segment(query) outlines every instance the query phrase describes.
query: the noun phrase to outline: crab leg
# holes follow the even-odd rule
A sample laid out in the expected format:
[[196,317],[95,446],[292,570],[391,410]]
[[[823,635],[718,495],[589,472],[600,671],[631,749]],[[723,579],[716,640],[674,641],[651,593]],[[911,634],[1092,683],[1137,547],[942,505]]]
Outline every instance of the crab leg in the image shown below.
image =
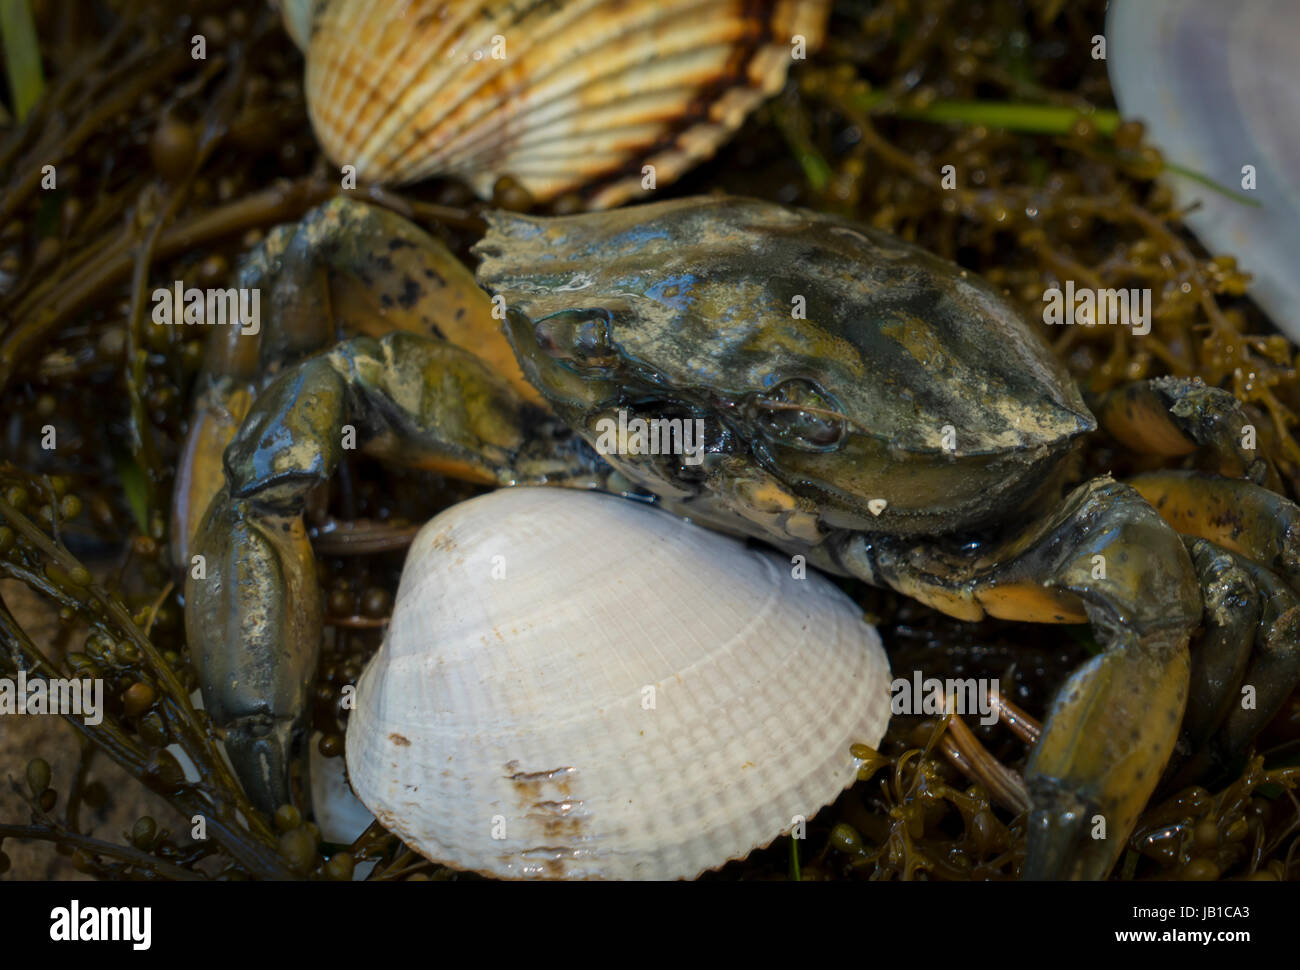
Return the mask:
[[[1300,680],[1300,606],[1293,606],[1277,618],[1256,642],[1257,652],[1241,682],[1253,686],[1258,693],[1253,706],[1233,705],[1214,743],[1204,750],[1210,773],[1228,766],[1239,766],[1251,742],[1279,711]],[[1291,603],[1296,599],[1288,593]]]
[[1025,774],[1032,800],[1026,878],[1104,878],[1115,862],[1138,815],[1153,792],[1176,741],[1186,699],[1189,671],[1188,641],[1202,618],[1198,578],[1181,539],[1133,489],[1102,477],[1077,488],[1055,514],[990,549],[973,561],[923,544],[895,538],[874,542],[862,535],[844,536],[837,553],[841,566],[872,583],[887,585],[959,618],[976,619],[988,615],[1041,622],[1090,622],[1106,649],[1075,672],[1057,694]]
[[281,370],[353,332],[378,337],[392,330],[441,337],[478,355],[526,400],[541,404],[536,391],[525,381],[485,294],[476,285],[472,275],[442,244],[405,219],[385,209],[338,197],[313,210],[297,225],[277,227],[241,264],[236,286],[259,295],[262,323],[253,333],[235,325],[215,331],[208,343],[190,430],[179,463],[173,508],[173,545],[177,563],[188,563],[192,538],[220,483],[221,455],[260,391]]
[[1240,479],[1222,478],[1193,471],[1175,471],[1147,472],[1128,481],[1178,532],[1207,539],[1281,575],[1296,591],[1300,593],[1300,507],[1269,490]]
[[[1138,476],[1131,482],[1171,525],[1186,535],[1200,537],[1192,546],[1207,594],[1205,659],[1198,659],[1188,720],[1188,746],[1192,759],[1173,777],[1188,783],[1239,765],[1255,735],[1269,722],[1300,681],[1300,508],[1280,495],[1246,481],[1187,471],[1162,471]],[[1239,688],[1253,687],[1249,703],[1243,703]],[[1225,564],[1231,564],[1233,582],[1220,576]],[[1245,601],[1231,594],[1238,589],[1247,591]],[[1219,564],[1218,570],[1206,565],[1210,558]],[[1229,583],[1227,593],[1215,583]]]
[[[1300,598],[1285,582],[1264,567],[1220,548],[1205,539],[1193,539],[1188,542],[1206,593],[1205,635],[1194,660],[1190,698],[1184,726],[1184,756],[1170,766],[1166,774],[1172,779],[1165,787],[1171,790],[1201,780],[1209,780],[1239,767],[1253,738],[1272,720],[1300,680]],[[1249,696],[1240,692],[1249,686]]]
[[1232,554],[1204,539],[1189,539],[1187,543],[1205,595],[1204,630],[1193,659],[1189,696],[1183,732],[1188,754],[1200,750],[1227,716],[1232,693],[1245,674],[1261,616],[1260,596],[1256,585]]
[[1256,437],[1246,431],[1254,425],[1235,397],[1226,391],[1184,378],[1163,377],[1124,385],[1088,401],[1101,427],[1137,455],[1176,457],[1199,452],[1197,461],[1207,470],[1232,478],[1245,478],[1280,492],[1280,478],[1271,463],[1257,456],[1257,449],[1246,445]]
[[597,456],[475,356],[442,340],[395,332],[381,340],[356,337],[287,371],[259,397],[225,452],[225,483],[199,530],[194,549],[203,557],[202,579],[191,573],[187,583],[187,633],[209,713],[224,733],[230,759],[255,804],[270,811],[290,800],[288,777],[321,639],[321,606],[313,556],[301,515],[310,492],[330,478],[351,438],[369,454],[487,484],[510,485],[524,481],[586,487],[601,485],[610,471]]

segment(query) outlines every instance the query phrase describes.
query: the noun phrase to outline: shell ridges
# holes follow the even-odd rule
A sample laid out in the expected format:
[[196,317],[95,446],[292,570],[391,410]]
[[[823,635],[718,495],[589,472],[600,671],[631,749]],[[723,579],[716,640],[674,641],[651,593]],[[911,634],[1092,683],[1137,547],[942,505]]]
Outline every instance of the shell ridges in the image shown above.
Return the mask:
[[[330,0],[317,8],[307,43],[306,93],[313,125],[326,154],[339,165],[353,165],[365,180],[402,184],[437,175],[459,176],[486,197],[500,175],[513,175],[541,202],[588,185],[592,207],[608,207],[641,194],[641,164],[656,165],[656,181],[662,185],[713,153],[756,105],[784,84],[795,34],[805,37],[809,51],[821,43],[830,0],[661,0],[640,3],[588,0],[548,3],[499,0],[408,0],[400,3]],[[301,45],[305,38],[303,0],[296,0],[285,9],[285,21]]]
[[[810,817],[854,780],[858,764],[848,745],[878,743],[889,717],[889,668],[878,638],[849,599],[823,576],[794,580],[784,560],[645,506],[601,494],[542,488],[504,489],[455,506],[427,525],[411,548],[386,643],[361,679],[347,737],[347,764],[353,787],[377,818],[430,859],[505,878],[690,878],[769,843],[802,816]],[[504,578],[492,579],[493,556],[503,557]]]

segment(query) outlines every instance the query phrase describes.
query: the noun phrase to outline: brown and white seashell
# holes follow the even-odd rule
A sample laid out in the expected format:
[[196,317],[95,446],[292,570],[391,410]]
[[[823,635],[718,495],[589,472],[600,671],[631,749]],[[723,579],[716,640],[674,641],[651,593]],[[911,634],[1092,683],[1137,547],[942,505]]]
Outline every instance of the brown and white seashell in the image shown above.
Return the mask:
[[379,821],[430,860],[504,878],[689,879],[763,846],[832,801],[854,780],[860,763],[849,750],[853,742],[876,746],[890,715],[889,666],[878,636],[849,597],[819,574],[794,579],[789,560],[622,498],[550,488],[510,488],[459,504],[432,520],[416,538],[407,560],[386,642],[362,676],[347,731],[346,756],[351,786]]
[[486,199],[500,175],[514,176],[539,202],[585,187],[590,208],[605,208],[642,194],[642,165],[654,165],[656,185],[665,185],[714,152],[760,102],[783,87],[797,37],[809,52],[822,40],[831,0],[561,0],[543,3],[512,0],[282,0],[285,25],[306,54],[306,97],[315,132],[326,154],[339,165],[352,164],[362,179],[399,185],[439,174],[459,177]]

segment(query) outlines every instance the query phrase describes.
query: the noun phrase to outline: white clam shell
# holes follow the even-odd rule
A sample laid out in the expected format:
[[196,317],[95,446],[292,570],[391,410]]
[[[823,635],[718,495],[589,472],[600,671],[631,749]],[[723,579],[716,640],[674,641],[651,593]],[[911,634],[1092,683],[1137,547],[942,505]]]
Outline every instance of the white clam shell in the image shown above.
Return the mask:
[[286,0],[283,12],[286,27],[307,56],[305,89],[313,127],[326,154],[339,165],[353,165],[361,179],[402,184],[441,174],[460,177],[486,199],[500,175],[512,175],[540,201],[589,185],[589,206],[600,209],[644,193],[642,165],[653,165],[660,186],[712,154],[758,104],[783,86],[797,36],[810,51],[822,41],[830,0],[637,0],[561,0],[547,4],[490,0]]
[[[1167,175],[1180,205],[1201,204],[1185,220],[1213,255],[1235,254],[1242,269],[1255,275],[1249,293],[1293,339],[1300,339],[1300,275],[1297,271],[1300,234],[1300,111],[1300,9],[1295,0],[1252,0],[1240,4],[1219,0],[1111,0],[1107,18],[1107,66],[1121,113],[1146,122],[1151,142],[1162,150],[1167,160],[1197,172],[1260,203],[1257,208],[1245,205],[1175,172]],[[1255,166],[1257,189],[1241,191],[1244,165]]]
[[346,756],[352,787],[378,820],[431,860],[503,878],[687,879],[759,848],[833,800],[857,777],[850,744],[877,745],[888,723],[890,674],[879,637],[847,595],[818,573],[792,579],[790,561],[647,507],[606,495],[547,488],[499,490],[450,508],[422,529],[409,553],[385,644],[362,676],[347,731]]
[[318,743],[321,736],[319,731],[310,738],[309,771],[313,816],[324,841],[350,845],[374,821],[373,817],[352,791],[347,780],[343,759],[337,757],[327,758],[320,754]]

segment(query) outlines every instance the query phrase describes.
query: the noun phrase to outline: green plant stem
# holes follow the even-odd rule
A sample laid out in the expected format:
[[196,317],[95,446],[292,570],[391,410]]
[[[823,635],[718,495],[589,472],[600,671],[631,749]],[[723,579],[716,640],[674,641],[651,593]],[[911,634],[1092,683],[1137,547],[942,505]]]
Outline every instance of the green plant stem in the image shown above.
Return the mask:
[[911,107],[900,103],[888,91],[850,92],[845,98],[859,109],[871,113],[884,113],[911,120],[996,127],[1019,132],[1052,135],[1067,135],[1080,117],[1092,120],[1100,133],[1109,136],[1114,134],[1122,120],[1118,112],[1101,109],[1086,113],[1069,107],[1023,103],[964,100],[936,100],[922,107]]
[[45,87],[40,58],[39,44],[28,0],[0,0],[0,32],[3,36],[3,42],[8,81],[13,100],[16,119],[20,124],[25,121],[32,107],[41,97]]
[[[846,102],[867,113],[890,115],[908,120],[969,125],[980,125],[1024,133],[1058,136],[1068,135],[1080,119],[1090,119],[1101,136],[1112,137],[1123,120],[1117,111],[1102,109],[1083,111],[1064,106],[1011,102],[996,102],[969,100],[936,100],[922,107],[910,107],[897,101],[889,92],[871,90],[863,92],[850,92],[845,97]],[[1206,175],[1174,162],[1164,161],[1164,170],[1192,180],[1242,204],[1259,207],[1260,203],[1225,187]]]
[[771,114],[774,122],[797,159],[812,190],[817,193],[824,191],[829,184],[833,174],[831,167],[818,150],[807,134],[806,120],[795,108],[779,100],[772,103]]
[[1256,208],[1262,208],[1263,204],[1242,194],[1229,189],[1218,183],[1208,176],[1184,166],[1166,161],[1164,165],[1166,170],[1192,180],[1241,204]]

